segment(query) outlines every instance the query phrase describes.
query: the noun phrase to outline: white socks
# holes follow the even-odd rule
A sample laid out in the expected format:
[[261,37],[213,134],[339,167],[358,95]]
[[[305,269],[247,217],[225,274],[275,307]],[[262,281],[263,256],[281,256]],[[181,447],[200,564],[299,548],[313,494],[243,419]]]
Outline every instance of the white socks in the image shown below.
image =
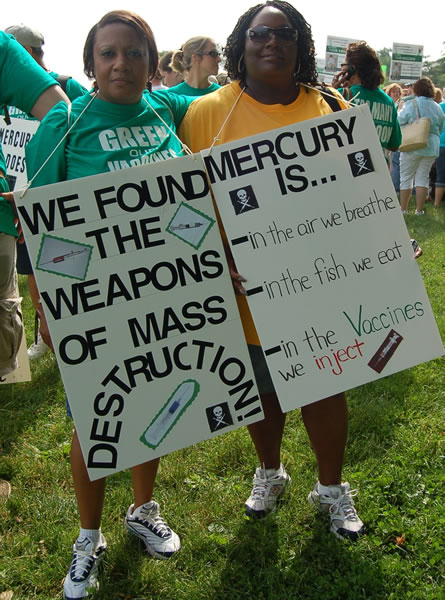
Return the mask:
[[330,486],[325,486],[318,482],[318,491],[320,495],[324,495],[329,496],[331,495],[331,489],[332,487],[337,488],[341,488],[341,484],[337,484]]
[[98,529],[88,529],[80,528],[79,537],[76,539],[81,540],[86,537],[90,539],[92,542],[95,548],[97,547],[101,539],[101,532],[100,528]]

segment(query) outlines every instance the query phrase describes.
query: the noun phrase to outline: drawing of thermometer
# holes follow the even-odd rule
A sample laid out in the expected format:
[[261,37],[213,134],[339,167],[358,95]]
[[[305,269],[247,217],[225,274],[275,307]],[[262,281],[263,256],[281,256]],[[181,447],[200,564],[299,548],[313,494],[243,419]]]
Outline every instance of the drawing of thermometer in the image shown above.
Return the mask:
[[174,226],[171,227],[171,231],[178,230],[188,229],[200,227],[204,225],[204,223],[197,222],[193,223],[181,224]]
[[88,251],[86,247],[82,250],[76,251],[72,250],[72,251],[68,253],[63,255],[57,256],[46,262],[41,264],[40,266],[43,266],[49,264],[54,264],[58,263],[63,262],[67,259],[84,253]]
[[194,380],[186,380],[178,386],[176,390],[150,424],[140,439],[142,442],[152,448],[156,448],[162,441],[174,426],[182,415],[198,394],[200,387],[198,383]]

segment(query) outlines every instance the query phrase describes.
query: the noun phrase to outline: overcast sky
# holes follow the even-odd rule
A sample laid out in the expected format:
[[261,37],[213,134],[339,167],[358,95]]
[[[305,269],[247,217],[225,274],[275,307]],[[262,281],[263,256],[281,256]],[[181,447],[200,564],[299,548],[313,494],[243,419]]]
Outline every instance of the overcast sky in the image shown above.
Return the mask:
[[[257,2],[250,0],[225,0],[212,2],[208,0],[127,0],[123,4],[110,3],[103,0],[94,0],[90,3],[79,2],[67,3],[44,0],[2,0],[2,8],[0,12],[0,29],[22,22],[40,30],[45,38],[45,61],[48,68],[59,73],[71,75],[87,86],[87,80],[83,73],[82,58],[83,45],[89,29],[108,11],[123,7],[143,16],[154,32],[159,50],[175,49],[193,35],[208,35],[222,46],[241,14]],[[311,25],[318,57],[325,57],[326,35],[363,39],[377,50],[386,47],[392,48],[393,42],[424,45],[424,53],[432,59],[439,59],[444,49],[445,34],[443,26],[443,13],[434,15],[443,1],[429,2],[424,6],[416,1],[367,0],[362,2],[341,3],[330,0],[314,0],[305,2],[292,2]]]

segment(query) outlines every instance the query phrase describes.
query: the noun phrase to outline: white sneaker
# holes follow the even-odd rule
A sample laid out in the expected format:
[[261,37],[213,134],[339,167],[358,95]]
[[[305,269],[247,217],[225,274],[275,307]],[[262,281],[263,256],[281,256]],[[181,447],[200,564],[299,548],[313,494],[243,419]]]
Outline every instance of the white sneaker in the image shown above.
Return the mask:
[[348,482],[338,485],[327,486],[329,490],[329,494],[320,493],[319,482],[317,482],[313,490],[308,497],[308,502],[319,511],[328,513],[331,525],[330,530],[337,537],[341,539],[347,538],[356,541],[359,537],[365,533],[365,528],[363,523],[358,516],[354,503],[353,498],[357,493],[357,490],[351,490]]
[[105,538],[101,533],[99,544],[95,548],[91,539],[87,537],[81,539],[77,539],[73,547],[73,559],[64,582],[64,596],[65,600],[76,600],[88,597],[90,593],[99,590],[99,584],[97,577],[100,564],[104,557],[105,551],[107,546]]
[[158,503],[153,500],[135,509],[133,503],[129,508],[125,520],[125,525],[128,531],[143,541],[147,552],[154,557],[161,559],[168,559],[180,549],[180,540],[178,535],[170,529],[164,519],[160,516]]
[[45,355],[50,348],[43,340],[39,333],[38,336],[37,343],[32,344],[27,351],[28,356],[29,360],[38,359]]
[[253,480],[253,488],[251,493],[245,504],[245,514],[250,517],[263,518],[268,514],[277,510],[277,502],[287,485],[291,484],[291,478],[286,472],[282,464],[278,470],[257,468]]

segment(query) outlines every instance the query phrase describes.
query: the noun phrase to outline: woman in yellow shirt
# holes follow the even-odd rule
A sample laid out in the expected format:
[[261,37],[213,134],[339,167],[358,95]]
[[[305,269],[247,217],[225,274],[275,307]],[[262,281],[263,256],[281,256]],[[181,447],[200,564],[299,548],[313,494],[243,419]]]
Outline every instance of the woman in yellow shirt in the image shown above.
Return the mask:
[[[253,7],[241,16],[225,47],[226,67],[232,83],[194,102],[190,107],[180,127],[180,136],[195,152],[210,147],[216,138],[216,145],[326,114],[332,113],[332,109],[318,90],[307,87],[316,86],[315,51],[310,27],[300,13],[289,3],[279,0],[274,0]],[[309,502],[319,510],[328,512],[331,520],[331,530],[337,537],[355,539],[364,533],[364,526],[355,509],[349,484],[340,482],[347,435],[347,409],[345,395],[341,393],[302,407],[303,420],[317,459],[319,480],[308,497]],[[247,515],[260,518],[277,509],[277,500],[291,480],[280,461],[280,448],[285,422],[246,300],[242,282],[246,280],[237,271],[233,259],[228,259],[245,333],[263,404],[265,419],[248,427],[261,465],[255,472],[253,489],[245,505]]]

